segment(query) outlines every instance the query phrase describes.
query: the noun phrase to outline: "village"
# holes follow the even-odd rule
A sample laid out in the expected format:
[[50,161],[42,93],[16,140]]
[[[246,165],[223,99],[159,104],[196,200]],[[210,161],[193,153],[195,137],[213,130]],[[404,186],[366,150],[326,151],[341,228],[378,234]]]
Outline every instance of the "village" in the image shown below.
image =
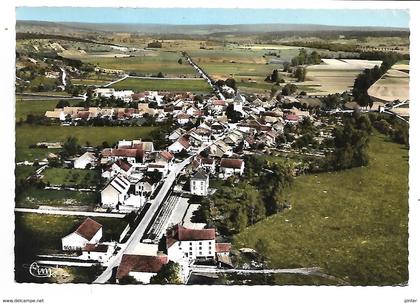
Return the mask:
[[[377,238],[388,240],[404,233],[406,218],[391,219],[404,211],[405,184],[410,116],[408,88],[409,74],[409,31],[405,29],[388,35],[386,28],[379,31],[336,30],[274,34],[265,30],[256,35],[239,25],[240,30],[231,36],[222,32],[166,36],[148,29],[143,34],[117,29],[85,29],[22,21],[16,37],[15,188],[15,278],[17,282],[113,284],[169,284],[276,285],[299,284],[322,285],[367,285],[373,273],[379,272],[377,285],[400,282],[406,272],[394,276],[377,268],[376,258],[385,244],[372,242]],[[52,270],[55,276],[39,277],[31,272],[32,267]],[[404,244],[395,244],[385,255],[403,254]]]

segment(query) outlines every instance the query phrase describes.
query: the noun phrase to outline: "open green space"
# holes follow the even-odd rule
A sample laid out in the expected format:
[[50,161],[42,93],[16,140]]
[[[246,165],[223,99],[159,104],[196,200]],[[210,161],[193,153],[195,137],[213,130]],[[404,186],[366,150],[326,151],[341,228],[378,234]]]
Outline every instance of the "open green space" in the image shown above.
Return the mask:
[[93,209],[97,203],[97,194],[92,192],[83,192],[63,190],[50,190],[34,188],[30,188],[25,190],[25,192],[16,197],[16,207],[27,208],[37,208],[42,205],[47,206],[63,207],[80,206],[87,206]]
[[[50,110],[54,110],[59,100],[25,100],[18,96],[16,98],[16,110],[15,114],[16,118],[16,121],[25,120],[28,114],[39,115],[44,115],[46,111]],[[70,105],[74,105],[80,102],[80,100],[68,100]]]
[[30,145],[39,142],[64,142],[67,137],[72,136],[77,137],[79,144],[85,145],[88,142],[93,145],[99,145],[106,141],[111,144],[123,139],[129,140],[141,138],[145,140],[152,140],[152,132],[158,129],[157,127],[101,127],[79,126],[74,127],[56,126],[32,125],[25,124],[16,126],[16,162],[37,159],[42,159],[51,152],[55,153],[60,150],[54,149],[28,148]]
[[134,91],[159,90],[159,91],[166,90],[164,91],[201,92],[210,92],[211,88],[206,81],[202,79],[192,80],[185,80],[153,79],[147,79],[129,78],[122,81],[116,83],[111,86],[116,89],[130,89]]
[[[52,253],[61,251],[61,238],[76,230],[77,227],[84,221],[86,217],[74,216],[64,216],[24,213],[16,213],[15,218],[15,231],[16,241],[20,243],[24,241],[32,243],[32,251],[39,253]],[[99,218],[95,217],[94,220],[103,225],[103,241],[113,240],[117,240],[127,224],[124,219],[114,218]]]
[[318,266],[327,274],[346,281],[353,285],[393,285],[406,283],[408,278],[408,151],[404,146],[389,141],[385,136],[375,133],[370,137],[369,154],[370,158],[368,166],[336,172],[301,176],[297,177],[291,188],[284,189],[282,197],[291,204],[293,208],[267,218],[248,228],[233,239],[235,248],[248,247],[257,248],[267,259],[270,267],[277,268],[309,267]]
[[44,183],[48,183],[56,185],[66,185],[70,186],[74,185],[91,186],[96,186],[100,179],[99,172],[96,170],[69,169],[60,168],[48,168],[43,171],[43,179],[42,179]]
[[180,64],[177,62],[181,56],[180,52],[157,51],[152,55],[137,56],[129,57],[98,57],[92,56],[80,57],[79,59],[84,62],[93,64],[103,68],[121,70],[128,72],[134,72],[140,75],[155,75],[161,71],[164,75],[179,77],[182,76],[194,76],[196,73],[192,66],[186,63]]

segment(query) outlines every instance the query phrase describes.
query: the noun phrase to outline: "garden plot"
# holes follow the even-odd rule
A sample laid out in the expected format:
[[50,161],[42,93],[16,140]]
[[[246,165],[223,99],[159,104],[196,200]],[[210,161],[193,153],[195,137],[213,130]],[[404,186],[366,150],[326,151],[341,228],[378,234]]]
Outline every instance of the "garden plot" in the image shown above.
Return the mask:
[[376,101],[387,102],[391,102],[396,100],[403,101],[409,100],[409,76],[407,73],[394,69],[390,69],[389,71],[371,86],[368,90],[368,94]]

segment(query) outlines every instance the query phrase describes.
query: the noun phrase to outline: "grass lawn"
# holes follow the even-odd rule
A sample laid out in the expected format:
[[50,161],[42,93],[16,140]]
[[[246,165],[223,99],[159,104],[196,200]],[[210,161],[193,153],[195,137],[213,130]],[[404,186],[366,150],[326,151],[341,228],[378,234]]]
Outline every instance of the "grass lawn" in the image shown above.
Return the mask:
[[211,87],[203,79],[191,80],[171,80],[159,79],[155,80],[151,79],[144,79],[128,78],[111,86],[116,89],[130,89],[134,91],[158,90],[174,91],[205,92],[203,93],[211,92]]
[[87,140],[94,145],[99,145],[106,140],[110,145],[122,139],[137,139],[141,138],[145,140],[149,140],[153,139],[151,135],[153,131],[159,129],[156,127],[100,127],[80,126],[74,127],[54,126],[32,125],[25,124],[20,126],[16,126],[16,162],[27,160],[42,159],[50,152],[56,153],[60,150],[54,149],[29,148],[29,145],[42,141],[55,142],[59,141],[64,142],[68,136],[75,136],[78,140],[79,144],[85,144]]
[[[38,100],[34,101],[21,99],[21,96],[16,96],[16,114],[15,112],[16,121],[25,120],[28,114],[40,115],[44,115],[46,111],[50,110],[54,110],[55,107],[60,100]],[[80,102],[80,100],[68,100],[70,105],[74,105]]]
[[283,197],[291,203],[292,209],[265,219],[235,236],[234,247],[256,247],[257,239],[262,239],[264,250],[260,252],[267,258],[271,267],[282,268],[319,266],[328,274],[344,280],[354,285],[395,285],[408,281],[408,252],[407,247],[408,231],[408,151],[403,146],[391,142],[383,135],[375,134],[371,136],[369,149],[370,161],[368,166],[338,172],[296,177],[295,182],[290,189],[285,189]]
[[122,57],[118,58],[110,57],[102,57],[94,56],[80,57],[79,59],[85,62],[97,65],[103,68],[123,70],[127,72],[134,72],[145,75],[154,75],[160,72],[169,76],[177,76],[175,77],[186,75],[191,76],[196,75],[196,73],[192,66],[186,63],[180,64],[177,62],[181,56],[180,52],[158,51],[154,51],[153,54],[149,55],[129,57]]
[[48,190],[42,189],[32,188],[25,190],[25,192],[17,197],[15,202],[17,207],[26,208],[37,208],[42,205],[49,206],[65,207],[72,206],[88,206],[93,209],[96,205],[97,200],[96,193],[90,192],[82,192],[62,190]]
[[[84,221],[86,217],[72,216],[43,215],[39,214],[22,213],[15,213],[15,230],[16,242],[28,241],[32,242],[33,248],[32,248],[35,252],[42,253],[54,252],[61,251],[61,238],[72,232]],[[116,240],[127,225],[124,219],[114,218],[93,218],[94,220],[103,225],[103,240]]]
[[47,168],[44,172],[43,182],[52,184],[57,185],[63,185],[61,184],[70,185],[93,186],[97,184],[100,179],[99,172],[96,170],[71,169],[58,168]]
[[35,172],[36,168],[37,167],[31,166],[16,166],[15,169],[15,178],[18,179],[25,179],[30,176]]

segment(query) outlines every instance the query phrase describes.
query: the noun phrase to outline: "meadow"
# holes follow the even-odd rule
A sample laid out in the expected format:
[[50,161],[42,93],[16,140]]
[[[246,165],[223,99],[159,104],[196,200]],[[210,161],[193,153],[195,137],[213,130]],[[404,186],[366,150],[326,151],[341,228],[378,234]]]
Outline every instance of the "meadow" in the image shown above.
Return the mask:
[[[343,280],[352,285],[394,285],[405,284],[408,279],[408,151],[404,146],[391,142],[384,136],[376,133],[370,137],[369,154],[370,158],[368,166],[336,172],[298,176],[291,187],[284,189],[282,197],[291,204],[292,208],[261,221],[235,236],[234,241],[235,248],[248,247],[259,247],[261,252],[267,259],[270,267],[277,268],[311,267],[316,266],[322,268],[323,272]],[[282,284],[281,278],[277,283]]]
[[179,65],[178,60],[182,57],[180,52],[160,51],[153,51],[150,53],[148,52],[143,54],[127,57],[104,57],[96,56],[93,54],[87,54],[78,58],[79,59],[86,63],[90,63],[98,66],[102,68],[110,69],[123,70],[128,73],[132,72],[140,75],[149,76],[156,75],[161,72],[168,77],[182,77],[187,76],[192,77],[196,75],[196,73],[192,66],[184,62]]
[[112,85],[111,87],[121,90],[124,89],[128,89],[132,90],[136,92],[140,92],[149,90],[168,91],[191,92],[202,93],[206,93],[211,92],[211,88],[205,80],[199,78],[190,80],[186,80],[160,79],[148,79],[128,78]]
[[[61,251],[61,238],[72,232],[84,221],[86,217],[74,216],[65,216],[24,213],[16,213],[15,218],[16,229],[15,233],[17,245],[21,245],[21,241],[25,240],[32,243],[31,249],[38,253],[52,253]],[[99,218],[95,217],[94,220],[103,225],[103,241],[117,240],[127,224],[124,219],[114,218]]]
[[72,127],[58,126],[30,125],[25,124],[16,126],[16,162],[37,159],[43,159],[50,152],[54,153],[61,150],[55,149],[29,148],[30,145],[43,141],[50,142],[64,142],[68,136],[72,136],[76,137],[81,145],[88,143],[95,146],[100,145],[105,141],[111,144],[123,139],[129,140],[141,138],[145,140],[152,140],[152,132],[159,129],[156,127],[101,127],[79,126]]
[[[26,120],[28,114],[44,116],[45,112],[50,110],[54,110],[59,100],[26,100],[20,97],[21,96],[16,96],[16,105],[15,109],[16,109],[15,113],[16,121],[18,122],[21,120]],[[71,105],[75,105],[81,101],[79,100],[67,100]]]

